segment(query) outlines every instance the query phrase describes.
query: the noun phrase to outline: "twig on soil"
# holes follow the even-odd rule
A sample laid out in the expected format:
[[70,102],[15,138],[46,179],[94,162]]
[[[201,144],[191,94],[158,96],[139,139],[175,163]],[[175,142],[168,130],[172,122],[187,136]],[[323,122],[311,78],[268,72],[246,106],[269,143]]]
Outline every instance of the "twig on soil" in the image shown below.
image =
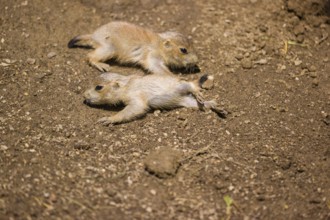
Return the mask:
[[35,197],[34,198],[40,206],[44,206],[49,210],[51,210],[55,208],[53,206],[41,201],[40,200],[39,198]]
[[187,137],[187,138],[182,141],[185,142],[189,143],[189,141],[199,134],[199,130],[196,131],[196,132],[189,137]]
[[257,173],[252,170],[248,165],[242,164],[238,162],[231,160],[227,160],[225,161],[230,162],[245,168],[251,172],[252,174],[257,175]]
[[221,160],[228,162],[230,162],[237,165],[245,168],[251,172],[252,174],[257,175],[257,173],[252,170],[251,167],[250,167],[247,165],[231,160],[227,159],[225,159],[222,157],[218,155],[213,155],[211,156],[216,157]]
[[288,45],[292,45],[304,47],[307,47],[309,45],[299,43],[297,42],[288,40],[287,43]]
[[286,55],[288,51],[288,41],[284,41],[284,48],[279,50],[284,54],[282,55]]
[[290,89],[292,87],[284,80],[276,80],[279,82],[284,84],[287,89]]
[[127,173],[126,171],[119,173],[116,175],[111,177],[108,181],[111,182],[115,181],[125,176]]
[[197,156],[204,154],[206,154],[209,150],[212,145],[213,145],[214,141],[213,140],[210,144],[205,147],[202,148],[192,153],[188,156],[182,160],[181,161],[180,163],[182,164],[185,163],[185,162],[190,160]]
[[75,204],[81,207],[86,209],[87,210],[91,212],[93,212],[93,209],[81,203],[80,202],[68,197],[67,198],[70,202]]
[[291,45],[303,47],[309,47],[307,46],[309,45],[300,43],[293,41],[289,40],[285,40],[284,43],[284,47],[281,49],[280,50],[284,56],[285,55],[288,53],[288,45]]
[[328,38],[329,34],[328,33],[324,33],[323,35],[322,33],[322,38],[318,40],[315,41],[315,43],[319,45],[320,44],[326,40]]
[[226,220],[230,220],[231,216],[231,211],[233,203],[233,200],[230,196],[226,195],[227,196],[223,196],[225,197],[223,198],[226,204],[226,213],[227,217]]
[[226,204],[226,212],[227,216],[226,220],[229,220],[231,217],[232,213],[231,211],[233,206],[239,213],[240,213],[244,215],[245,217],[246,215],[244,213],[234,201],[230,196],[226,195],[225,197],[224,195],[224,200]]

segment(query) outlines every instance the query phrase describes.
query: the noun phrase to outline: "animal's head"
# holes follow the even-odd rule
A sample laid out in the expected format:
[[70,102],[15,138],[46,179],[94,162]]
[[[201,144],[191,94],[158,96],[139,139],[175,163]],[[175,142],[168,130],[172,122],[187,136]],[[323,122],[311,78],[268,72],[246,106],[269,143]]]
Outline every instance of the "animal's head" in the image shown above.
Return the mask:
[[160,35],[160,36],[163,40],[162,44],[165,57],[165,61],[167,65],[174,67],[183,68],[181,67],[188,68],[189,68],[197,65],[198,59],[196,52],[194,50],[192,43],[188,38],[181,34],[176,32],[165,32],[158,35]]
[[104,104],[115,105],[121,102],[123,100],[121,100],[123,93],[122,89],[123,85],[119,80],[107,80],[101,79],[103,80],[99,80],[92,87],[84,92],[84,96],[85,100],[86,103],[92,105],[102,105]]

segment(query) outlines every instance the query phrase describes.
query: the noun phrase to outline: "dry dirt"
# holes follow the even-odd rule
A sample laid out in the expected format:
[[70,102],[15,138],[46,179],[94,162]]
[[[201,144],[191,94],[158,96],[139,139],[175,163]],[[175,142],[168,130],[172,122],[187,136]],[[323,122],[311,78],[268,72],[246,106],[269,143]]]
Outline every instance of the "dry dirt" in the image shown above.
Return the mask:
[[[203,1],[145,0],[137,1],[93,0],[0,0],[0,74],[0,219],[330,219],[330,80],[329,1],[315,0],[287,0],[283,1],[253,0],[207,0]],[[86,63],[87,49],[67,49],[67,42],[76,35],[91,32],[101,25],[113,20],[124,20],[150,28],[156,31],[176,30],[192,37],[200,58],[201,73],[181,75],[187,79],[195,79],[206,72],[215,76],[215,87],[203,93],[209,99],[216,98],[223,108],[232,113],[224,120],[211,111],[206,112],[184,109],[151,112],[143,119],[109,128],[95,123],[99,118],[114,114],[116,110],[89,107],[83,104],[82,92],[89,87],[90,81],[100,73]],[[156,172],[157,167],[146,169],[149,154],[155,162],[160,149],[159,159],[171,167]],[[140,69],[116,66],[113,71],[122,73],[141,72]],[[154,175],[162,171],[169,175]]]

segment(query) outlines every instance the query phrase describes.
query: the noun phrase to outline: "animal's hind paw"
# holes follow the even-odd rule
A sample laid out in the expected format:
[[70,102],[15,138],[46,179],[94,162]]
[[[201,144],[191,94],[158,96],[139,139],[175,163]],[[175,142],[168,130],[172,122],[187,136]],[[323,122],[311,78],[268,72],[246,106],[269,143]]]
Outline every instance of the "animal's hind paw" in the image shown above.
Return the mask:
[[95,62],[90,62],[90,64],[98,69],[99,71],[104,72],[109,72],[111,68],[109,67],[111,66],[105,63]]
[[204,98],[201,92],[198,92],[193,94],[199,104],[204,105],[204,101],[205,103]]
[[215,100],[210,100],[212,101],[205,101],[204,103],[204,107],[208,109],[213,109],[217,108],[217,104]]
[[96,122],[99,123],[105,126],[111,126],[109,125],[114,124],[114,121],[109,117],[103,117],[101,118]]

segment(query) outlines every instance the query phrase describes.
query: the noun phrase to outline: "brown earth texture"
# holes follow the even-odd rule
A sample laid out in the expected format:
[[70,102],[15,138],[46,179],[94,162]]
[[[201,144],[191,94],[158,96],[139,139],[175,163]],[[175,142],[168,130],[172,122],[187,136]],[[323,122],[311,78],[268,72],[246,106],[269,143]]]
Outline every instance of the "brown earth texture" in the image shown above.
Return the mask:
[[[330,219],[330,80],[329,1],[315,0],[207,0],[203,1],[173,0],[95,0],[0,0],[0,213],[0,219],[252,219]],[[115,108],[94,108],[83,104],[83,92],[100,72],[86,63],[87,49],[67,49],[67,43],[74,36],[91,32],[101,25],[116,20],[128,21],[159,32],[175,30],[191,37],[199,57],[200,73],[175,73],[186,80],[196,79],[206,72],[214,76],[214,88],[202,92],[207,99],[216,99],[220,107],[230,113],[223,119],[213,112],[180,108],[166,111],[152,111],[144,118],[128,123],[107,127],[97,123],[98,118],[117,113]],[[140,68],[115,65],[113,71],[125,74],[142,73]]]

